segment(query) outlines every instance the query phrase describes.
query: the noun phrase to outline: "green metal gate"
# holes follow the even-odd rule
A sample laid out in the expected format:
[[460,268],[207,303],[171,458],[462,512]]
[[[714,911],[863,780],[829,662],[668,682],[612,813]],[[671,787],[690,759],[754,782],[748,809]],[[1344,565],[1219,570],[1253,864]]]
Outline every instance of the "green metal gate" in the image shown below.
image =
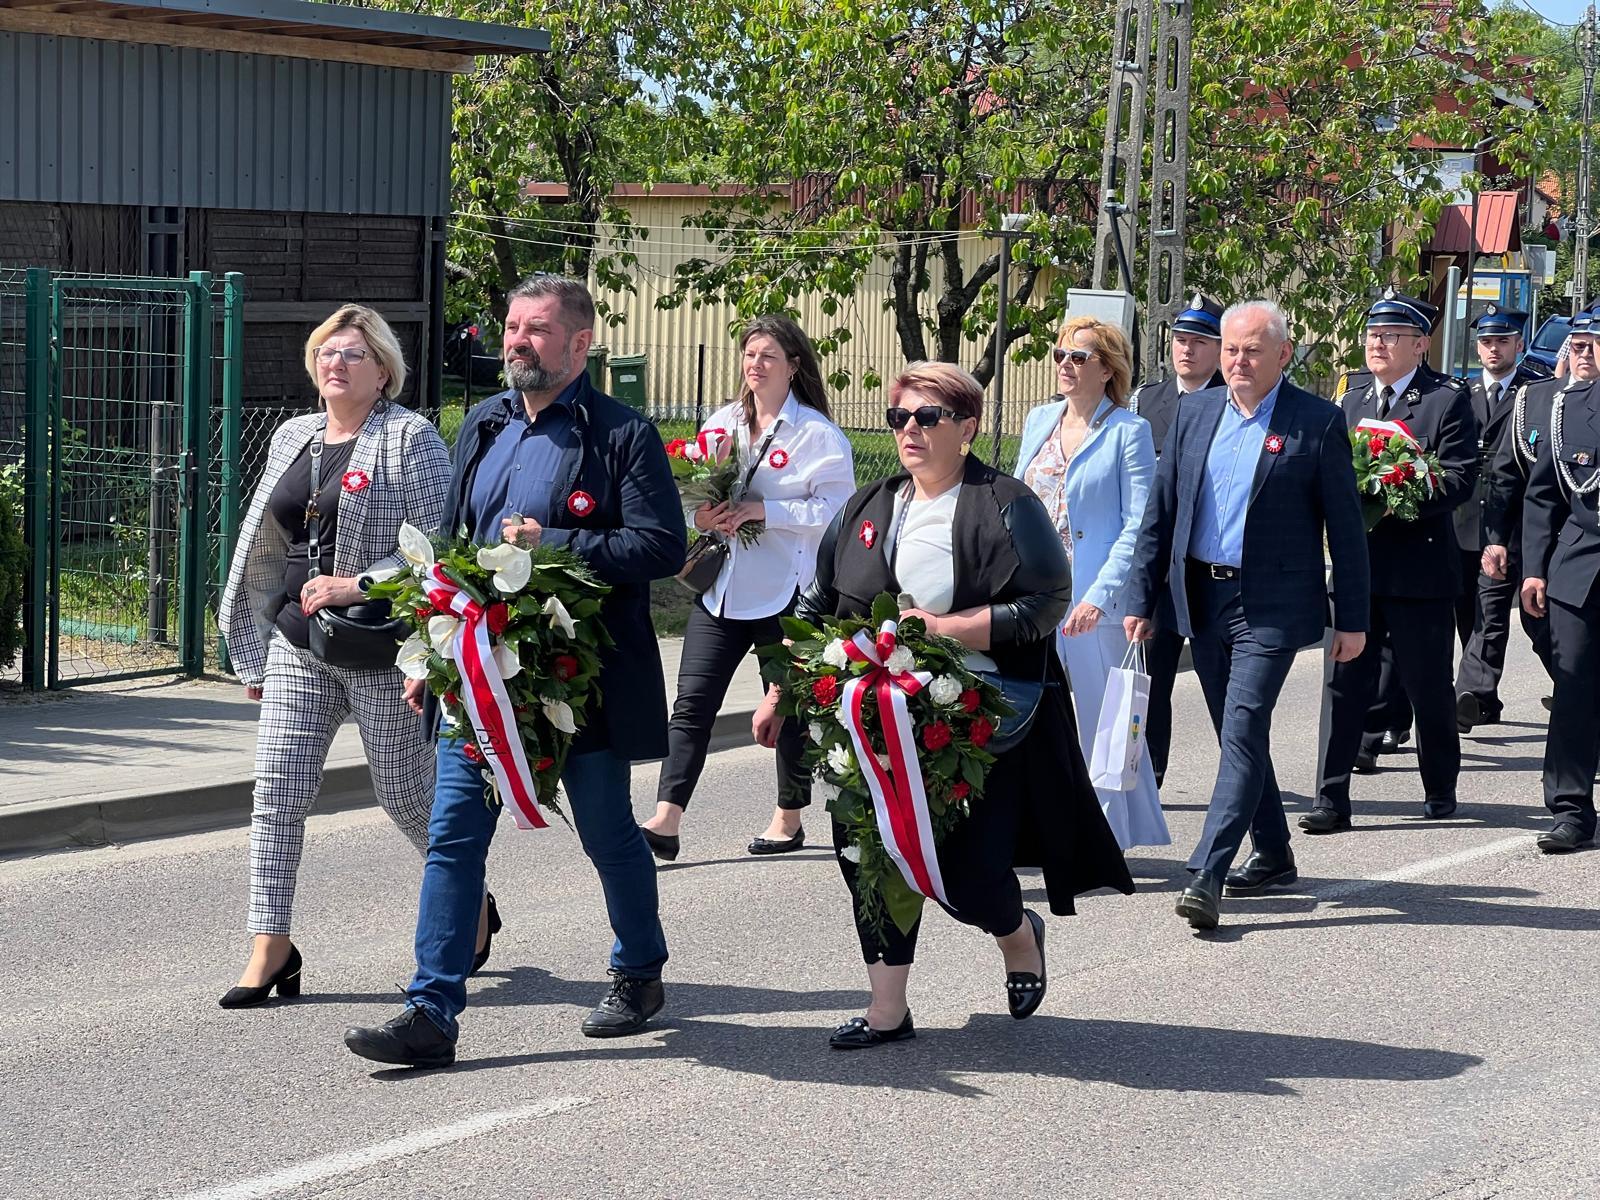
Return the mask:
[[[22,674],[25,686],[48,687],[182,673],[196,676],[205,668],[209,606],[226,565],[238,519],[237,449],[241,392],[242,278],[231,274],[216,290],[207,272],[176,279],[57,276],[36,268],[26,272],[25,522],[30,555]],[[212,459],[214,430],[220,424],[221,469],[214,478]]]

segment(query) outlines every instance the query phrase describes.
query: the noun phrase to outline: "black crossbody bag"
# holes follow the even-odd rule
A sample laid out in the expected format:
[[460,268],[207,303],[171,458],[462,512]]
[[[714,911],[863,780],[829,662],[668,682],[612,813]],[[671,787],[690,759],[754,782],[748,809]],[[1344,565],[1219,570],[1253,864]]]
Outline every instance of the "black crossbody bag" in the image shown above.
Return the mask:
[[[393,617],[389,601],[369,601],[352,605],[323,607],[308,618],[308,647],[312,656],[329,665],[349,669],[374,669],[394,666],[399,646],[407,634],[406,622]],[[309,579],[320,576],[320,514],[315,511],[315,501],[320,492],[320,461],[324,443],[320,429],[311,442],[309,515],[307,519]]]
[[[730,547],[726,539],[719,535],[703,533],[689,550],[683,567],[676,576],[677,580],[694,595],[702,595],[714,585],[730,553]],[[776,419],[755,455],[741,485],[741,494],[748,488],[779,425]]]

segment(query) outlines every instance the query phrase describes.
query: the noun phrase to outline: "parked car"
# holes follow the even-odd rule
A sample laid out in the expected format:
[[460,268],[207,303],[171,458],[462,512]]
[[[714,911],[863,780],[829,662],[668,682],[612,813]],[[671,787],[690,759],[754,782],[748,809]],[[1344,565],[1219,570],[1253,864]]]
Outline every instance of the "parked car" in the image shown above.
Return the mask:
[[461,322],[447,328],[444,344],[444,369],[446,373],[457,378],[466,379],[470,354],[470,382],[475,387],[498,387],[501,381],[502,361],[498,355],[487,352],[482,341],[478,338],[479,327],[471,322]]
[[1564,315],[1552,315],[1542,322],[1527,349],[1526,357],[1540,363],[1549,371],[1554,372],[1558,354],[1571,328],[1571,319]]

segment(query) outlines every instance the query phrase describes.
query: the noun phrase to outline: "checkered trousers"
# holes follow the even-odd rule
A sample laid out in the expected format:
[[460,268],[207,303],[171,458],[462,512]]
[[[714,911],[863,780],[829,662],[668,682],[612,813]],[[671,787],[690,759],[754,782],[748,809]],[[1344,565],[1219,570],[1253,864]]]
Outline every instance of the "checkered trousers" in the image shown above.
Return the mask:
[[274,634],[267,651],[255,766],[255,787],[250,842],[250,893],[248,927],[250,933],[288,935],[297,874],[303,850],[305,820],[320,790],[327,753],[338,726],[351,714],[355,716],[379,803],[421,854],[426,854],[434,785],[434,749],[423,735],[420,720],[404,703],[402,674],[396,668],[348,669],[326,665]]

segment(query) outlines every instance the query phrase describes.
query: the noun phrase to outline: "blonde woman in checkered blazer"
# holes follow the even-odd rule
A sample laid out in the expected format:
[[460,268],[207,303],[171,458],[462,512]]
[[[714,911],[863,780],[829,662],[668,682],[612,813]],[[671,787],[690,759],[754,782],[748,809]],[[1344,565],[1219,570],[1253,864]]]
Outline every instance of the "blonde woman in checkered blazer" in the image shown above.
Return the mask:
[[[346,304],[313,332],[306,343],[306,368],[319,389],[324,412],[292,418],[275,431],[266,466],[242,526],[218,619],[235,669],[251,697],[261,701],[250,847],[249,931],[254,937],[251,957],[237,985],[218,1002],[228,1008],[260,1004],[276,989],[281,997],[300,993],[301,954],[289,939],[291,911],[307,816],[320,789],[327,750],[339,725],[354,714],[380,803],[421,854],[426,851],[434,782],[434,751],[404,700],[402,675],[396,667],[349,669],[324,664],[307,650],[307,618],[321,608],[359,602],[363,577],[403,567],[397,534],[403,521],[429,531],[437,529],[450,476],[449,453],[429,421],[391,402],[406,380],[403,353],[389,325],[372,309]],[[317,573],[310,562],[312,523],[317,531]],[[313,490],[312,451],[319,457]]]

